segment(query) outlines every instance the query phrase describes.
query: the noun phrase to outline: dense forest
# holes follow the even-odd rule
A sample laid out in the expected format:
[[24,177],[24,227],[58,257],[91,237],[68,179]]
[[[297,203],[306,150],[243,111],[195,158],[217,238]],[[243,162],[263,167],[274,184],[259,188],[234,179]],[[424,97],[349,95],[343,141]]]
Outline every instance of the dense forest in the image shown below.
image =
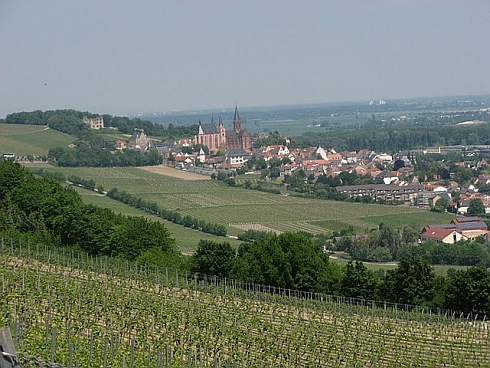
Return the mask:
[[82,250],[89,253],[120,257],[130,260],[185,269],[200,273],[211,274],[274,286],[368,299],[373,299],[490,314],[490,273],[483,267],[471,267],[466,270],[448,272],[448,277],[437,276],[427,260],[419,254],[408,254],[402,257],[397,268],[384,274],[369,271],[363,263],[356,261],[343,266],[331,261],[328,255],[321,251],[321,246],[306,234],[298,233],[271,234],[242,244],[237,252],[226,242],[201,241],[195,254],[190,259],[179,252],[171,235],[163,224],[142,218],[118,215],[107,209],[85,204],[75,191],[49,178],[34,176],[16,163],[9,161],[0,161],[0,236],[4,236]]

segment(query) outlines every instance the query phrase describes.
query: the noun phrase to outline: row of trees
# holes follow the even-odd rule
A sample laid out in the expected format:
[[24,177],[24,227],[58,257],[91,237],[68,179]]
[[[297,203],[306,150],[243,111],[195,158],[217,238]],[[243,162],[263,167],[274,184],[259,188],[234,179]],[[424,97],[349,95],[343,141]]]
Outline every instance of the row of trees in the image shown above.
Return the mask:
[[[319,144],[323,147],[332,147],[339,151],[345,150],[354,151],[364,148],[382,152],[396,152],[409,149],[451,145],[472,145],[476,144],[485,145],[490,144],[490,125],[484,124],[471,126],[441,125],[432,126],[430,130],[422,129],[420,125],[391,126],[387,125],[382,127],[378,126],[373,127],[374,124],[367,124],[361,129],[330,130],[326,132],[305,132],[300,136],[291,138],[291,146],[298,147],[315,146]],[[284,138],[276,132],[267,138],[260,139],[256,142],[257,146],[277,144],[284,144]],[[488,113],[482,119],[488,119]]]
[[162,164],[163,158],[156,149],[152,148],[142,154],[139,150],[126,149],[122,151],[112,152],[109,148],[91,147],[82,141],[78,141],[75,148],[67,148],[57,147],[49,150],[48,154],[48,158],[54,161],[55,164],[62,167],[110,167],[133,166],[152,166]]
[[194,272],[232,278],[265,285],[371,300],[385,300],[390,302],[443,308],[490,315],[490,273],[482,267],[471,267],[466,270],[449,270],[447,277],[437,276],[428,262],[421,257],[402,257],[396,269],[387,271],[385,275],[371,271],[360,261],[351,261],[345,267],[334,263],[305,235],[296,233],[284,233],[280,235],[270,235],[265,239],[256,240],[252,243],[243,243],[236,253],[228,243],[218,243],[210,241],[201,241],[196,252],[191,259],[191,270]]
[[354,259],[373,262],[383,262],[400,260],[404,257],[418,256],[426,260],[432,264],[446,264],[470,266],[481,266],[485,267],[490,265],[490,244],[482,237],[474,241],[463,241],[453,244],[437,243],[432,241],[428,241],[422,244],[416,246],[419,236],[419,231],[407,225],[402,229],[397,229],[390,225],[380,224],[378,229],[371,231],[367,234],[359,236],[345,236],[339,239],[334,246],[339,250],[344,250]]
[[30,240],[55,245],[73,247],[89,253],[122,257],[130,260],[159,258],[160,263],[175,267],[181,266],[184,260],[175,245],[175,241],[162,223],[148,220],[142,217],[130,217],[116,214],[111,210],[83,203],[79,194],[70,187],[64,187],[51,178],[37,177],[27,171],[18,164],[10,161],[0,161],[0,234],[21,236]]
[[222,224],[213,223],[193,217],[189,215],[182,215],[177,211],[165,209],[160,207],[155,202],[148,202],[142,199],[124,191],[119,191],[116,187],[107,192],[107,196],[121,202],[149,212],[174,223],[215,235],[220,236],[226,236],[227,232],[226,226]]
[[[116,188],[112,188],[106,194],[110,198],[158,216],[174,223],[215,235],[220,236],[226,236],[227,230],[225,225],[213,223],[198,219],[188,215],[181,215],[178,211],[170,210],[159,207],[156,203],[146,201],[125,191],[120,191]],[[95,190],[101,192],[105,189],[96,183],[93,179],[85,179],[72,175],[66,178],[61,172],[51,172],[40,169],[33,171],[37,175],[63,182],[67,181],[73,184],[82,186],[88,189]]]

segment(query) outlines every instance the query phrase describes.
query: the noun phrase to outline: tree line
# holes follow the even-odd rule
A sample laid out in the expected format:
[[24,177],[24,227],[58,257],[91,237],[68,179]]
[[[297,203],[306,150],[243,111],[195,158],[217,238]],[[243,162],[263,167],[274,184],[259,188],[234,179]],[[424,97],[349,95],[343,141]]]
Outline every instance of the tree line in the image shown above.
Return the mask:
[[[44,111],[38,110],[30,112],[20,112],[8,114],[4,120],[5,123],[12,124],[46,125],[51,128],[70,135],[73,135],[80,139],[84,139],[92,133],[90,126],[82,121],[84,116],[91,117],[99,116],[90,112],[84,112],[71,109],[64,109],[62,110],[52,110]],[[103,114],[104,126],[108,128],[115,128],[121,133],[128,134],[132,134],[135,129],[143,129],[147,135],[164,138],[170,138],[181,137],[187,135],[194,135],[198,128],[197,124],[189,126],[176,126],[170,122],[167,128],[161,124],[155,124],[148,120],[137,118],[132,118],[117,116],[112,116],[108,114]]]
[[182,215],[176,210],[170,210],[159,207],[156,203],[146,201],[142,199],[124,191],[119,191],[116,187],[107,192],[108,197],[143,210],[177,224],[211,234],[219,236],[226,236],[227,232],[226,226],[222,224],[213,223],[193,217],[189,215]]
[[72,188],[63,186],[52,178],[38,177],[28,172],[19,164],[9,161],[0,161],[0,234],[12,237],[21,237],[36,242],[79,249],[92,254],[116,256],[132,260],[150,259],[155,258],[163,265],[178,267],[183,264],[184,258],[178,250],[170,233],[162,223],[148,220],[142,217],[124,216],[107,209],[84,203],[78,193]]
[[112,167],[135,166],[153,166],[162,164],[163,160],[157,149],[151,148],[143,153],[137,150],[127,149],[123,151],[118,150],[114,152],[112,149],[99,147],[92,147],[88,145],[83,141],[78,141],[73,149],[69,149],[61,147],[52,148],[48,152],[48,159],[58,166],[63,167]]
[[376,300],[446,309],[490,315],[490,273],[483,267],[470,267],[465,270],[449,270],[446,277],[436,275],[433,268],[428,261],[419,256],[402,257],[396,268],[385,273],[371,271],[360,261],[351,261],[344,267],[330,260],[328,255],[322,252],[309,237],[298,233],[284,233],[279,235],[271,234],[266,239],[258,239],[250,243],[243,243],[236,252],[227,242],[219,243],[205,240],[201,241],[195,254],[191,257],[190,266],[193,272],[230,278],[271,286],[370,300]]
[[[162,208],[155,203],[146,201],[141,198],[124,191],[119,191],[116,187],[107,191],[106,195],[110,198],[157,216],[171,222],[207,233],[219,236],[226,236],[227,230],[225,225],[210,222],[193,217],[189,215],[183,215],[177,210],[171,210]],[[66,178],[62,173],[46,171],[41,169],[31,171],[40,176],[51,178],[62,182],[66,181],[75,185],[80,185],[88,189],[103,192],[105,188],[91,179],[86,179],[71,175]]]
[[[397,152],[403,150],[439,146],[462,145],[490,145],[490,124],[463,126],[448,125],[442,126],[433,126],[429,129],[424,129],[419,125],[391,126],[374,126],[367,124],[360,129],[331,130],[324,132],[306,132],[299,136],[290,138],[290,147],[304,147],[321,145],[323,147],[331,147],[338,151],[357,151],[361,148],[382,152]],[[285,144],[284,138],[277,133],[273,133],[270,137],[257,140],[255,143],[257,147],[275,144]]]

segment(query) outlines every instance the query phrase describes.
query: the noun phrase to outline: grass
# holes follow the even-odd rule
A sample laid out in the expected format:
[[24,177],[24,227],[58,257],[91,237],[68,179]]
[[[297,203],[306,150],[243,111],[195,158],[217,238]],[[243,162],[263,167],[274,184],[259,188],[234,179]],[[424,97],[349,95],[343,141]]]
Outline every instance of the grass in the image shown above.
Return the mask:
[[362,218],[339,219],[320,221],[309,221],[310,224],[328,229],[339,231],[346,228],[349,225],[353,225],[356,232],[363,232],[366,230],[377,228],[378,225],[382,223],[386,225],[390,225],[397,228],[402,228],[406,226],[411,226],[416,229],[420,229],[427,224],[436,222],[449,222],[454,216],[453,214],[443,213],[434,216],[434,212],[426,211],[421,210],[415,218],[413,213],[398,213],[395,217],[391,214],[367,216]]
[[19,156],[24,156],[31,155],[40,156],[47,155],[49,149],[59,146],[66,147],[71,143],[75,141],[75,137],[50,129],[45,126],[13,124],[0,124],[0,146],[3,153],[13,153]]
[[128,140],[130,137],[130,135],[117,132],[118,131],[111,131],[107,129],[101,132],[97,132],[97,136],[100,137],[106,141],[113,142],[111,141],[122,140]]

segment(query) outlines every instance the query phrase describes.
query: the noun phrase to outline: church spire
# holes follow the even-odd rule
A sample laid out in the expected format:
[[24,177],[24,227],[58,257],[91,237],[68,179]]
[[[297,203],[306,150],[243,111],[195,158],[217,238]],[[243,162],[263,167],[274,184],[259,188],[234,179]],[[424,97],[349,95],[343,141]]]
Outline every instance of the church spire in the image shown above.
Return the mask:
[[201,120],[199,117],[199,124],[198,131],[198,135],[200,135],[204,134],[204,132],[202,126]]
[[221,115],[219,117],[218,126],[221,126],[219,127],[223,126],[222,118]]
[[238,110],[237,105],[237,103],[235,107],[234,117],[234,121],[239,121],[240,119]]
[[212,113],[211,122],[212,125],[214,125],[214,113]]
[[233,122],[233,128],[236,134],[237,132],[237,134],[242,130],[241,126],[241,122],[237,106],[236,104],[235,110]]

